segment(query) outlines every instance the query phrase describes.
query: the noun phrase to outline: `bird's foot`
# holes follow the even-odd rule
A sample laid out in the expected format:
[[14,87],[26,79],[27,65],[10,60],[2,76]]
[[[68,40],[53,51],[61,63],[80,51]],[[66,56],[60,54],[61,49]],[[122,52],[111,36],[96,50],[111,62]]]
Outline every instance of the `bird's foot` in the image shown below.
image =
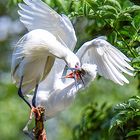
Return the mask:
[[40,119],[41,115],[41,113],[39,107],[32,107],[31,109],[30,118],[32,118],[32,114],[34,114],[34,115],[37,120]]
[[38,121],[41,117],[43,113],[44,114],[45,109],[42,107],[32,107],[31,109],[30,118],[32,118],[32,115],[33,113],[35,117]]
[[[47,140],[47,138],[44,126],[44,120],[45,108],[43,107],[34,107],[32,106],[31,108],[30,117],[26,125],[23,130],[24,133],[32,139],[43,140]],[[35,121],[35,126],[34,128],[29,130],[30,127],[29,127],[31,124],[34,117]]]

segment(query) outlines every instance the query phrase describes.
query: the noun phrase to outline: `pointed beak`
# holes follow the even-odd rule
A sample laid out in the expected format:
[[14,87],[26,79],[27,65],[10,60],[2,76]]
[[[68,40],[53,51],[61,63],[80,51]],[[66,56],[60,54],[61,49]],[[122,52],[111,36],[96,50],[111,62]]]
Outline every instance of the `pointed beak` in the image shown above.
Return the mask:
[[69,73],[69,74],[64,77],[66,78],[74,78],[74,72],[73,72]]
[[77,80],[81,79],[80,78],[80,74],[79,71],[74,71],[65,76],[65,78],[73,78]]
[[[78,70],[74,68],[73,70],[72,68],[72,72],[65,76],[64,78],[71,78],[75,79],[75,82],[77,83],[78,79],[79,81],[80,79],[85,87],[84,79],[83,81],[82,75],[82,71]],[[77,84],[76,84],[76,85],[77,85]]]
[[83,79],[81,73],[78,72],[80,71],[75,71],[73,72],[72,72],[65,76],[65,78],[71,78],[75,79],[75,81],[81,80],[84,86],[85,86],[84,80]]

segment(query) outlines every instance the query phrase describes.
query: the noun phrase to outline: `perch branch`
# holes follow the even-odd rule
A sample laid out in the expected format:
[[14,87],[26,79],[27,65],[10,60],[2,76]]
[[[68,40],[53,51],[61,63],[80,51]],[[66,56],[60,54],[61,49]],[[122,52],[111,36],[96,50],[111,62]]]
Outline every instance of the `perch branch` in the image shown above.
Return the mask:
[[46,132],[44,126],[44,117],[45,109],[42,107],[36,107],[38,108],[34,108],[33,113],[34,111],[35,126],[36,127],[31,130],[29,130],[29,126],[31,123],[33,118],[33,114],[31,114],[30,118],[25,127],[23,130],[24,133],[33,140],[47,140]]

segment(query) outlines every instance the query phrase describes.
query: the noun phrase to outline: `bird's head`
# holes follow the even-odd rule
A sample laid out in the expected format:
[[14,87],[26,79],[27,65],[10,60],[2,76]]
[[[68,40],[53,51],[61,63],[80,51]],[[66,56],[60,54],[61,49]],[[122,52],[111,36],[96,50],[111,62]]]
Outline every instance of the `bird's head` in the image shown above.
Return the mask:
[[70,52],[68,56],[67,54],[66,60],[65,58],[68,68],[72,70],[73,69],[77,69],[81,67],[81,64],[79,58],[72,52]]
[[97,72],[97,66],[92,64],[85,64],[87,63],[84,64],[80,67],[76,69],[77,68],[73,69],[73,71],[72,72],[65,76],[65,78],[73,78],[78,81],[81,80],[84,84],[85,82],[88,83],[90,81],[92,81],[92,79],[95,79]]

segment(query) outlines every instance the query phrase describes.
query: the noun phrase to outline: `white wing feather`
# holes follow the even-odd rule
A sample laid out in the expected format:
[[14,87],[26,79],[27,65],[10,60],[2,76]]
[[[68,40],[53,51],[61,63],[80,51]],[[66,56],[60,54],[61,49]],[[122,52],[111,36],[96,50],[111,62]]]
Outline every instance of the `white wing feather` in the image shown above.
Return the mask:
[[54,35],[57,39],[59,41],[65,46],[66,46],[72,50],[73,50],[76,44],[77,40],[74,29],[71,22],[67,16],[63,15],[61,16],[56,12],[52,9],[46,4],[40,0],[22,0],[26,3],[24,4],[20,3],[19,6],[21,10],[18,11],[18,14],[19,12],[21,22],[24,24],[29,31],[36,29],[43,29],[48,31]]
[[63,84],[61,77],[62,77],[62,73],[64,69],[65,65],[65,62],[64,61],[57,58],[56,58],[53,66],[50,72],[44,81],[42,81],[39,85],[38,91],[47,91],[48,93],[54,90],[56,85],[60,86],[61,85]]
[[79,58],[82,63],[87,63],[96,64],[99,75],[103,76],[107,79],[109,79],[113,81],[118,84],[122,85],[125,83],[129,83],[129,82],[124,76],[122,73],[125,73],[131,76],[133,76],[133,72],[131,71],[135,70],[126,62],[130,62],[130,60],[121,52],[105,40],[98,38],[96,38],[91,41],[87,42],[84,44],[82,46],[78,51],[76,54]]

